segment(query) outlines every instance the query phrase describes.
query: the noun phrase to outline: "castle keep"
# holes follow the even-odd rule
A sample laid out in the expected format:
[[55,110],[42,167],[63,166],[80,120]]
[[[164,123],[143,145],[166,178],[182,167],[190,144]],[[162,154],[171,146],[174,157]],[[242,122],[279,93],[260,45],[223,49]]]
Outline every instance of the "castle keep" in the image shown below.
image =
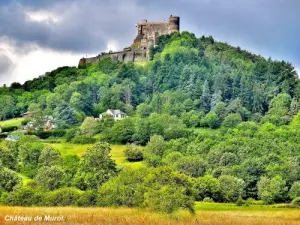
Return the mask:
[[113,52],[111,51],[107,53],[104,52],[95,57],[89,58],[83,58],[79,60],[79,65],[83,65],[91,63],[96,63],[105,57],[109,57],[115,60],[122,62],[142,62],[149,61],[149,50],[151,46],[156,46],[158,42],[158,38],[163,35],[170,34],[174,32],[180,32],[180,18],[176,16],[171,15],[168,21],[154,22],[148,22],[147,20],[143,20],[136,25],[137,31],[136,36],[131,47],[124,48],[122,51]]

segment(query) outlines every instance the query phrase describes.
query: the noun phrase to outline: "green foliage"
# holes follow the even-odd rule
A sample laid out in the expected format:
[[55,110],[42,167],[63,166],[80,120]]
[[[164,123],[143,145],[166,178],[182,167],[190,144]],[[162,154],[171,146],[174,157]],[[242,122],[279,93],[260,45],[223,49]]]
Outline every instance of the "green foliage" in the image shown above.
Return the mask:
[[75,144],[91,144],[96,142],[96,139],[94,138],[82,135],[78,135],[74,137],[71,142]]
[[262,177],[259,182],[258,185],[258,194],[261,199],[267,204],[271,204],[275,202],[279,202],[285,199],[287,190],[286,186],[286,182],[281,176],[277,175],[271,179],[266,177]]
[[39,206],[43,205],[44,199],[44,195],[42,191],[38,189],[34,189],[30,187],[21,187],[17,188],[12,192],[7,195],[4,201],[4,202],[6,205],[15,206]]
[[90,138],[97,134],[100,130],[100,126],[96,120],[92,117],[87,117],[83,122],[80,128],[80,130],[81,134]]
[[215,178],[210,175],[206,175],[206,176],[198,178],[195,183],[195,188],[197,192],[196,200],[203,200],[208,198],[213,200],[218,201],[220,200],[220,184],[219,180]]
[[96,189],[99,187],[110,178],[116,174],[116,166],[115,162],[111,158],[110,153],[111,149],[108,143],[100,143],[95,144],[86,151],[82,158],[83,158],[81,162],[78,170],[75,176],[74,180],[76,187],[82,190],[91,189]]
[[64,176],[64,172],[63,171],[60,167],[56,166],[50,166],[52,167],[46,166],[44,166],[39,169],[37,174],[35,178],[36,183],[41,187],[42,187],[48,190],[52,190],[57,189],[63,185]]
[[6,192],[10,192],[13,191],[14,187],[15,187],[20,184],[21,184],[21,180],[15,172],[7,169],[3,167],[0,164],[0,193],[4,191]]
[[291,205],[296,207],[300,207],[300,197],[296,197],[298,198],[293,199],[291,203]]
[[235,128],[238,124],[242,122],[242,116],[241,118],[240,114],[234,113],[236,114],[229,114],[225,119],[222,124],[222,127],[226,129],[233,128]]
[[290,198],[290,199],[294,199],[298,197],[300,197],[300,182],[298,181],[299,182],[294,182],[292,186],[289,191],[289,194],[288,194]]
[[57,151],[51,147],[48,146],[43,149],[39,158],[39,165],[42,166],[48,166],[59,165],[61,162],[61,155],[59,151]]
[[236,177],[231,176],[227,175],[223,175],[219,177],[220,187],[220,192],[223,199],[227,202],[235,202],[237,201],[239,197],[244,195],[245,182],[243,180]]
[[143,151],[141,147],[133,144],[129,145],[127,145],[126,149],[124,151],[126,157],[129,162],[133,162],[142,161],[143,159]]
[[216,113],[212,112],[208,113],[201,121],[201,124],[204,126],[210,127],[212,129],[218,128],[220,125],[220,121]]
[[75,206],[80,198],[82,194],[83,193],[79,190],[74,188],[61,188],[63,189],[54,190],[56,191],[46,193],[45,200],[45,205],[50,206]]

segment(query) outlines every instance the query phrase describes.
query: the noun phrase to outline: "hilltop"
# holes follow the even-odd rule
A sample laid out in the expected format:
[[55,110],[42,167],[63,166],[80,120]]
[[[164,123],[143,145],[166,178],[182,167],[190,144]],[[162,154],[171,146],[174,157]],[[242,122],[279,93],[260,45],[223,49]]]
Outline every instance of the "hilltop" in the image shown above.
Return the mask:
[[[10,88],[0,88],[0,121],[25,115],[30,117],[25,118],[13,133],[23,133],[17,142],[2,142],[0,146],[0,201],[5,205],[80,206],[121,206],[149,208],[169,214],[182,208],[194,213],[194,201],[235,202],[239,205],[261,203],[267,204],[292,202],[293,207],[299,206],[300,188],[300,128],[300,84],[294,68],[290,63],[265,58],[204,36],[199,38],[188,32],[175,32],[158,37],[157,46],[149,48],[149,62],[122,62],[106,57],[95,63],[86,63],[77,67],[63,67],[23,84],[14,83]],[[121,113],[127,116],[117,120],[102,113],[108,111]],[[44,124],[49,121],[55,123],[54,130],[45,130]]]

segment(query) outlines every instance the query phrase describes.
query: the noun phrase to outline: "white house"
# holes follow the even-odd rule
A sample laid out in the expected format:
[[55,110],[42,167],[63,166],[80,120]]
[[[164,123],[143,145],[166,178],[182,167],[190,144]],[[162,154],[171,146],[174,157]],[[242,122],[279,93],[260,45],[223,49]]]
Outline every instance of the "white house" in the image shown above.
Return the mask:
[[127,114],[123,112],[122,111],[117,109],[118,110],[108,109],[107,111],[99,115],[99,119],[101,119],[104,117],[102,116],[108,115],[112,116],[115,121],[118,120],[120,120],[127,117]]

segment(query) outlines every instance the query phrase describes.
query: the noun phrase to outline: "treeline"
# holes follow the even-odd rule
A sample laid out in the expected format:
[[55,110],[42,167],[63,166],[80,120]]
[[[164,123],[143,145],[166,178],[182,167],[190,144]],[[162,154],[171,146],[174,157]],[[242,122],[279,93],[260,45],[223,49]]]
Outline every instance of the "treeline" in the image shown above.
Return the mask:
[[237,102],[245,108],[248,114],[244,115],[243,119],[248,119],[254,114],[264,115],[268,112],[272,98],[281,93],[286,93],[295,101],[300,99],[299,84],[294,67],[289,63],[282,61],[274,61],[251,54],[238,48],[232,47],[224,43],[217,42],[211,37],[196,38],[193,34],[185,32],[160,37],[159,45],[152,50],[153,59],[146,67],[136,66],[131,63],[124,64],[112,61],[108,58],[98,63],[79,68],[62,67],[22,85],[15,83],[8,88],[0,88],[1,99],[0,103],[0,119],[6,119],[20,116],[29,109],[29,105],[35,105],[48,115],[53,115],[60,124],[65,110],[70,118],[65,118],[66,122],[80,123],[85,116],[95,116],[109,108],[120,109],[131,115],[140,104],[152,102],[155,107],[154,111],[160,113],[160,101],[169,105],[176,104],[172,109],[163,109],[169,113],[180,116],[182,112],[192,109],[206,114],[215,109],[217,103],[223,102],[227,105]]

